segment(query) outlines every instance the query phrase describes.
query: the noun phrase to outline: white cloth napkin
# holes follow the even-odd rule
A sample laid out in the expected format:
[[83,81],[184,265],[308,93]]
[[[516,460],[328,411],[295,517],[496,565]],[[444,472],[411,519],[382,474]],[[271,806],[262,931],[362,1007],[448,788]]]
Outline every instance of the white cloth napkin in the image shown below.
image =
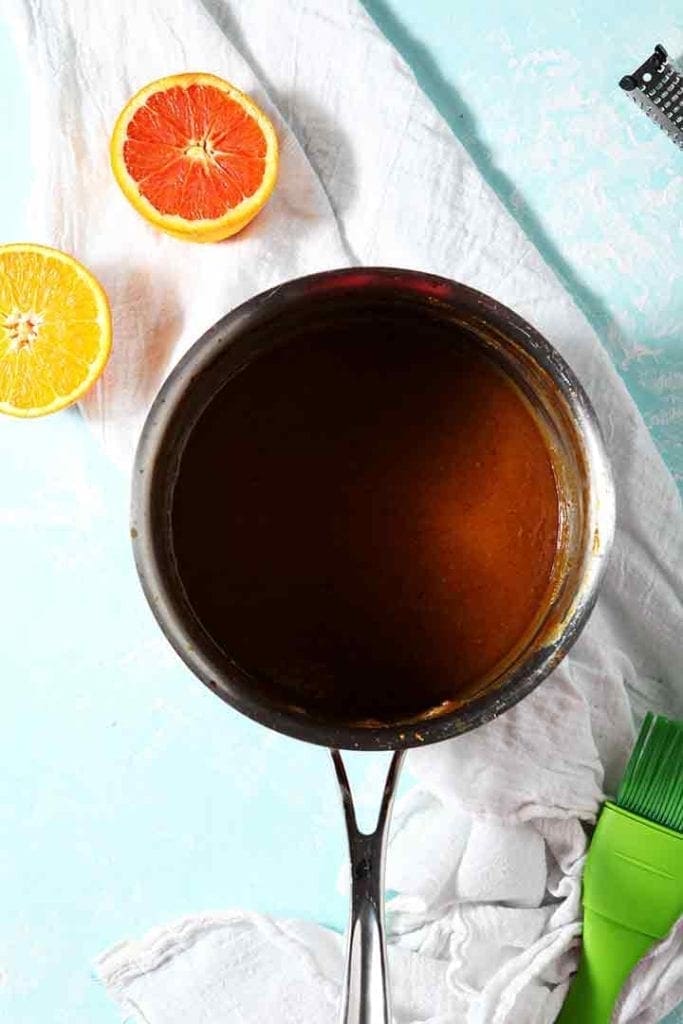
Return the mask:
[[[36,167],[33,237],[72,251],[96,272],[108,290],[114,311],[115,353],[103,381],[84,404],[86,415],[114,456],[126,466],[143,415],[164,373],[213,321],[245,298],[292,276],[351,263],[409,266],[440,273],[491,293],[537,326],[568,359],[589,391],[602,423],[616,477],[619,521],[615,550],[599,605],[583,637],[558,672],[522,704],[473,734],[409,755],[417,785],[398,809],[389,865],[394,994],[398,1024],[467,1022],[542,1024],[554,1020],[576,961],[580,921],[580,875],[586,843],[581,822],[593,822],[604,792],[613,791],[633,741],[633,724],[647,707],[681,716],[681,616],[682,516],[676,491],[634,406],[589,324],[485,182],[404,65],[356,0],[202,0],[4,0],[31,71]],[[212,71],[239,84],[273,115],[282,141],[281,179],[270,205],[244,233],[226,244],[202,247],[174,240],[145,225],[119,193],[108,166],[107,143],[116,114],[134,90],[155,77],[183,70]],[[324,1024],[335,1019],[341,972],[340,938],[314,925],[278,922],[239,911],[191,917],[114,948],[99,960],[100,976],[127,1015],[150,1024]],[[633,975],[616,1020],[654,1023],[683,997],[681,927]]]

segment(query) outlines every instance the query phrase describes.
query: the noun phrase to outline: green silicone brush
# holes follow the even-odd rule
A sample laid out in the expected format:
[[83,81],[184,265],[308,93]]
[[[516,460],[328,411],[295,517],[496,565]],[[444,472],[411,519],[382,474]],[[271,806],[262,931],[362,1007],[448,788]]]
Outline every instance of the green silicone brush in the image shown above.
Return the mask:
[[683,723],[647,713],[614,802],[607,802],[602,809],[589,851],[583,876],[583,940],[580,966],[556,1024],[609,1024],[614,1004],[629,973],[655,943],[664,938],[683,911]]

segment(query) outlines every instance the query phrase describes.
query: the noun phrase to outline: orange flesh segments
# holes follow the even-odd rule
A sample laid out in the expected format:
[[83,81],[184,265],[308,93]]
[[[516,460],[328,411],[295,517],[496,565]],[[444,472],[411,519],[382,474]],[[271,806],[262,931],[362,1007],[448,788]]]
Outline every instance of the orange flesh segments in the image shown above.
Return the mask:
[[124,149],[124,158],[128,171],[137,182],[141,192],[160,213],[177,215],[189,220],[214,219],[255,193],[263,178],[267,143],[261,129],[237,102],[212,86],[192,85],[186,89],[177,86],[155,94],[134,115],[129,124]]

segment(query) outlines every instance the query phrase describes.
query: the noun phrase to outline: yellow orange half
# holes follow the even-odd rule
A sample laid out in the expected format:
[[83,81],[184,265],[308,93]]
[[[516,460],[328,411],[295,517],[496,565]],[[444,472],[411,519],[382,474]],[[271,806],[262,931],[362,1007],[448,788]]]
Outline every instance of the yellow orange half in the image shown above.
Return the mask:
[[26,243],[0,246],[0,412],[20,417],[36,417],[62,409],[82,397],[102,373],[110,353],[112,335],[109,305],[104,291],[92,274],[71,256],[52,248]]

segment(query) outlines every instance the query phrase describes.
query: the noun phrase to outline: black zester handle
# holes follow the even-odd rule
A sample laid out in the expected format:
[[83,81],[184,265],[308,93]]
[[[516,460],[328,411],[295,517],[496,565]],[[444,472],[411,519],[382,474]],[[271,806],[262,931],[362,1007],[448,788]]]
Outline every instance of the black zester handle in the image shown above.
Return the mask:
[[653,53],[635,72],[622,78],[619,84],[645,112],[654,121],[660,126],[679,147],[683,149],[683,76],[675,70],[668,60],[668,54],[662,45],[658,44]]

